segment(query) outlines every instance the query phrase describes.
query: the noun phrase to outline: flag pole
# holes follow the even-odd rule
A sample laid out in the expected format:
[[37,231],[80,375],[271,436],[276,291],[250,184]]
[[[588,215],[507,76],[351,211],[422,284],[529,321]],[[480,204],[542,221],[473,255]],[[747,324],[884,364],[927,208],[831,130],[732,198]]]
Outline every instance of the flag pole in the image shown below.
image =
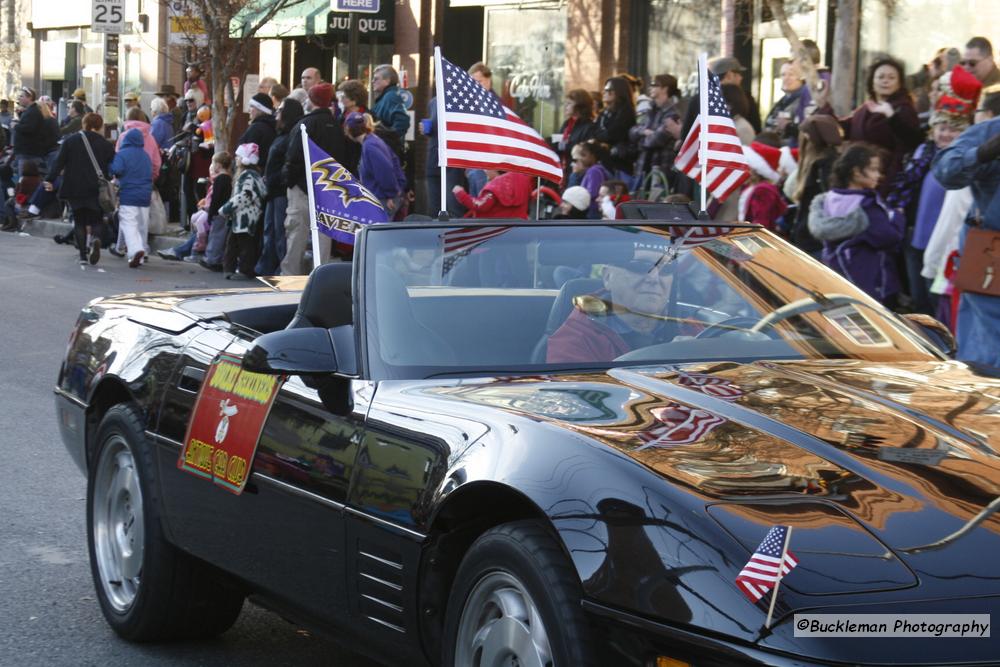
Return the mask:
[[309,212],[313,261],[313,267],[314,269],[320,265],[322,261],[320,253],[319,242],[320,244],[318,225],[316,218],[315,199],[312,169],[312,162],[308,144],[308,137],[306,128],[303,124],[299,124],[304,160],[304,166],[306,173],[306,187],[309,204]]
[[541,178],[536,176],[536,207],[535,212],[536,216],[535,219],[537,220],[541,219],[540,216],[540,210],[541,188]]
[[792,526],[788,526],[778,566],[777,574],[777,578],[773,589],[767,617],[765,621],[765,629],[769,629],[771,624],[779,587],[783,576],[783,569],[793,528]]
[[698,57],[699,79],[699,97],[700,107],[699,111],[701,124],[699,139],[699,159],[701,172],[700,187],[700,213],[707,214],[707,153],[708,145],[706,140],[708,129],[708,111],[709,107],[708,100],[707,52],[702,52]]
[[445,85],[440,47],[435,45],[434,54],[435,86],[438,153],[440,176],[440,191],[441,197],[439,209],[436,216],[440,219],[443,215],[446,219],[448,215],[447,202],[447,154],[445,104]]

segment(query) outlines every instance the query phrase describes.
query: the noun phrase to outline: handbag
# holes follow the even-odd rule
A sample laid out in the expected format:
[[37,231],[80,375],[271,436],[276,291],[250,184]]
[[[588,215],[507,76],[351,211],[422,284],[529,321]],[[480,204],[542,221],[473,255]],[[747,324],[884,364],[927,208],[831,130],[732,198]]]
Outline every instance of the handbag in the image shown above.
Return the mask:
[[955,287],[962,291],[993,296],[1000,296],[1000,230],[988,229],[982,226],[982,219],[976,206],[967,221],[969,228],[961,254],[957,271],[954,278]]
[[118,207],[118,196],[117,187],[107,179],[106,179],[97,162],[87,137],[85,131],[80,131],[81,138],[95,170],[98,181],[98,202],[102,211],[107,214],[113,213]]

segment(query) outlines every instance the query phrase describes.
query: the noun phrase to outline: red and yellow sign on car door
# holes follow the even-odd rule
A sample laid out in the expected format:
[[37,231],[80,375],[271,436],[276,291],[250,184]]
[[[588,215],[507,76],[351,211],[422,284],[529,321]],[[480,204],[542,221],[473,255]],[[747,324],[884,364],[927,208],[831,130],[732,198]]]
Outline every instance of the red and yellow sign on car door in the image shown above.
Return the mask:
[[239,358],[223,354],[216,358],[210,366],[197,397],[178,464],[179,468],[205,478],[234,493],[240,494],[245,487],[262,429],[283,378],[243,370]]

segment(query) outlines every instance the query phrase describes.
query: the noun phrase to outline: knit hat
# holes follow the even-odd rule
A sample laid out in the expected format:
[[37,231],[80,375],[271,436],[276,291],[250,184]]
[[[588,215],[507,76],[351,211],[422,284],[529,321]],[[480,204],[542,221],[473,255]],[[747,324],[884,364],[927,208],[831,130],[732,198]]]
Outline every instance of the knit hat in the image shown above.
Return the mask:
[[273,104],[269,95],[262,93],[256,93],[251,99],[249,106],[269,115],[273,114]]
[[235,154],[238,164],[245,166],[257,165],[259,162],[259,149],[257,144],[253,143],[246,143],[241,145],[236,149]]
[[349,113],[345,118],[344,122],[346,129],[359,129],[366,126],[365,114],[357,111]]
[[590,193],[583,186],[571,186],[564,191],[562,195],[562,200],[569,203],[573,208],[584,211],[589,209],[591,201]]
[[960,66],[956,66],[953,70],[942,75],[938,80],[937,84],[940,95],[935,104],[935,108],[930,120],[932,126],[939,123],[947,123],[960,126],[968,126],[971,122],[982,87],[981,82],[973,75]]
[[749,146],[744,146],[744,152],[749,165],[752,170],[764,178],[773,182],[779,181],[780,177],[778,171],[781,158],[781,149],[756,141]]
[[72,98],[84,101],[86,101],[86,93],[85,89],[81,87],[74,90],[72,94]]
[[324,82],[316,84],[309,88],[308,93],[309,99],[315,107],[322,108],[330,108],[334,95],[334,89],[331,83]]

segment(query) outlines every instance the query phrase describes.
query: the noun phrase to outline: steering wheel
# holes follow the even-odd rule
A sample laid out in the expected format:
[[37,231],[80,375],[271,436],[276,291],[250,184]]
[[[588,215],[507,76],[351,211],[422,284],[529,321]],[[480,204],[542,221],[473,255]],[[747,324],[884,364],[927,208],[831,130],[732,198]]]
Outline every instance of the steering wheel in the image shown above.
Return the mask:
[[694,338],[698,339],[719,337],[724,334],[736,331],[743,333],[755,333],[750,330],[761,321],[760,318],[745,316],[734,316],[712,324],[697,334]]

